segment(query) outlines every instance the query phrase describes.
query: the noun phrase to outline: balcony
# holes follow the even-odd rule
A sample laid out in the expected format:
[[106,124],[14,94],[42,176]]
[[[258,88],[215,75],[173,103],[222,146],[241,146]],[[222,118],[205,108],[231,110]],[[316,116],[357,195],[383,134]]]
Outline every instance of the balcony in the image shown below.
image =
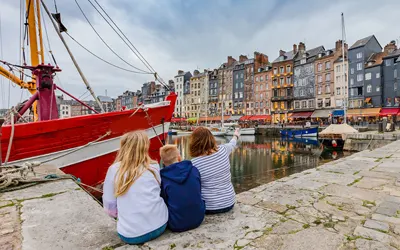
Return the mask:
[[271,101],[280,101],[293,100],[294,96],[293,98],[293,95],[288,95],[286,96],[275,96],[271,97]]

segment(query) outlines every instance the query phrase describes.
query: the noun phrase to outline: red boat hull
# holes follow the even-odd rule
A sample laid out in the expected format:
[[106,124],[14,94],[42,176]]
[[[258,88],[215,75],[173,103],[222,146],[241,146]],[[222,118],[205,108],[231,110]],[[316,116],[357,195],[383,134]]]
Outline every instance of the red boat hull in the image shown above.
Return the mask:
[[[176,96],[173,92],[166,98],[168,102],[151,105],[146,109],[132,110],[82,116],[62,119],[15,125],[12,145],[8,162],[18,164],[28,161],[38,161],[42,162],[52,160],[47,163],[55,165],[65,172],[81,179],[83,183],[94,186],[99,184],[103,181],[108,168],[112,163],[119,148],[120,137],[127,132],[137,130],[145,130],[149,136],[151,143],[150,155],[158,160],[158,150],[168,131],[173,112],[175,107]],[[12,131],[11,126],[3,126],[1,132],[1,161],[5,160]]]

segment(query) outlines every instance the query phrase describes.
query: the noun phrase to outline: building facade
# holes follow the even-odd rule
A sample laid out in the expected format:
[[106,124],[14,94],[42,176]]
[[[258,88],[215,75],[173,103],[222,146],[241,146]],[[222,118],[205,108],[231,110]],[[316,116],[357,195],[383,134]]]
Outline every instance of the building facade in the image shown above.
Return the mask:
[[286,123],[288,120],[288,114],[293,111],[293,69],[293,59],[297,52],[297,46],[295,43],[293,46],[293,50],[288,52],[281,50],[279,52],[279,57],[275,59],[272,63],[272,68],[271,79],[272,77],[271,90],[272,94],[271,99],[271,107],[272,119],[274,123],[285,121]]
[[238,115],[240,115],[244,113],[244,81],[245,67],[244,62],[239,62],[234,66],[233,73],[233,114]]
[[218,102],[219,90],[218,69],[214,69],[213,71],[210,71],[208,75],[209,79],[209,90],[208,109],[208,114],[209,116],[213,116],[217,115],[218,107]]
[[315,88],[316,84],[315,79],[315,70],[314,63],[318,55],[324,52],[325,50],[323,46],[320,46],[306,51],[306,47],[304,43],[300,42],[298,46],[298,52],[294,59],[294,88],[293,92],[294,96],[294,111],[311,111],[315,110]]
[[184,93],[183,95],[184,90],[184,86],[185,82],[189,81],[192,76],[191,72],[188,71],[186,72],[182,70],[179,70],[177,75],[174,77],[175,87],[175,91],[177,95],[177,98],[175,108],[175,114],[173,114],[177,117],[182,117],[182,116],[184,112],[183,108],[184,104]]
[[246,60],[244,61],[245,67],[245,72],[244,89],[245,109],[245,114],[248,115],[254,115],[255,113],[255,109],[254,104],[255,106],[254,93],[254,64],[254,60],[253,58],[249,59],[248,60],[246,56]]
[[254,113],[257,115],[266,115],[270,114],[270,105],[271,91],[270,87],[268,83],[269,82],[269,78],[271,78],[271,72],[270,67],[267,66],[266,68],[258,68],[254,76],[254,91],[255,89],[254,100],[255,100],[254,107],[255,108]]
[[343,59],[341,56],[335,60],[333,67],[334,67],[334,83],[335,103],[335,108],[338,109],[344,109],[345,105],[345,102],[347,102],[348,92],[348,66],[347,53],[343,63]]
[[222,64],[219,69],[219,85],[218,108],[218,113],[219,117],[223,111],[225,115],[230,115],[233,111],[232,106],[232,102],[233,80],[233,69],[237,62],[232,56],[228,56],[227,61],[227,62]]
[[141,89],[143,103],[146,104],[150,104],[151,102],[151,96],[154,91],[155,91],[156,85],[154,81],[150,82],[144,83]]
[[365,71],[365,65],[369,57],[374,53],[378,53],[382,51],[382,47],[377,40],[374,35],[361,39],[357,41],[350,47],[348,51],[349,65],[348,69],[349,87],[349,108],[359,108],[364,107],[365,95],[365,91],[364,87],[365,83],[364,79]]

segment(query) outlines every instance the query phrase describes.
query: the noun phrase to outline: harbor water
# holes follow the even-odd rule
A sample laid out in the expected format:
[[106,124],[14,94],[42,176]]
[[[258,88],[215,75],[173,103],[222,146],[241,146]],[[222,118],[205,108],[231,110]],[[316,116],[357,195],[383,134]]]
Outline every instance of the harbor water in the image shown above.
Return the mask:
[[[231,167],[232,179],[236,193],[240,193],[258,186],[290,175],[307,169],[314,168],[327,162],[349,155],[349,152],[337,151],[323,151],[322,147],[316,139],[305,139],[283,140],[280,138],[271,138],[263,136],[242,136],[237,147],[230,157]],[[189,140],[190,136],[169,136],[169,143],[178,145],[180,151],[183,159],[190,159],[189,148]],[[218,144],[227,143],[231,137],[217,137],[216,139]]]

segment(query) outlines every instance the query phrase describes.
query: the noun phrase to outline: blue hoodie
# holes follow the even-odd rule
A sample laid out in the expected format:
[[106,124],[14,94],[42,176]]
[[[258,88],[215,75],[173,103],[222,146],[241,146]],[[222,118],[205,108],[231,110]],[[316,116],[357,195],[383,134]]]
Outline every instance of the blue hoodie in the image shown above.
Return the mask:
[[205,214],[205,203],[202,199],[201,194],[201,189],[200,174],[197,168],[193,167],[192,162],[185,160],[185,161],[174,163],[160,170],[162,180],[161,189],[161,194],[168,208],[169,213],[168,226],[171,231],[180,232],[190,230],[198,227],[203,221]]

